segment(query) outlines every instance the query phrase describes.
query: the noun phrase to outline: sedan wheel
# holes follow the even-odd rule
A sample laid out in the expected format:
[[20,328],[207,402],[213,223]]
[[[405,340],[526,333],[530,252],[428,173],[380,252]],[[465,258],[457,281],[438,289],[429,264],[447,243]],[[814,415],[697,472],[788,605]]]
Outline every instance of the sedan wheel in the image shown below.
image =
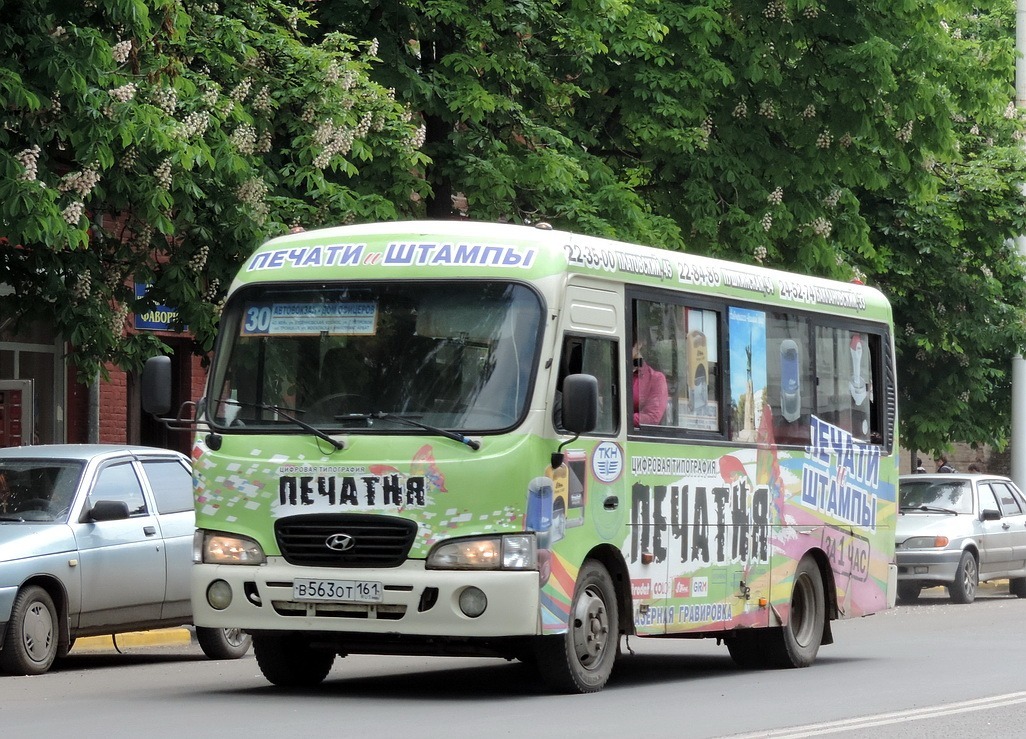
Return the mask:
[[11,674],[28,675],[45,673],[51,666],[57,655],[58,647],[58,620],[56,610],[50,595],[41,587],[31,586],[20,591],[15,599],[3,649],[0,653],[0,669]]
[[978,568],[976,560],[971,552],[966,551],[962,553],[956,574],[956,579],[948,586],[950,599],[955,603],[968,604],[974,601],[978,585]]
[[922,589],[922,584],[915,582],[899,582],[897,588],[897,600],[902,603],[913,603],[918,600]]

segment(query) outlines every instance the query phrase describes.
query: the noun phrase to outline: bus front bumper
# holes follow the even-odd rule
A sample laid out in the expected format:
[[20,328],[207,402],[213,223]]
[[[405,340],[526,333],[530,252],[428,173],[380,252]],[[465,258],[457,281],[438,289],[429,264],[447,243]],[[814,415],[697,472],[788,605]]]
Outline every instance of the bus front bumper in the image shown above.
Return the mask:
[[[267,563],[257,566],[196,564],[192,569],[192,602],[194,625],[208,627],[232,627],[250,631],[346,632],[366,635],[399,634],[412,636],[474,638],[531,636],[540,634],[539,579],[538,571],[426,570],[423,561],[409,561],[396,568],[336,569],[290,566],[280,557],[269,557]],[[372,602],[303,601],[294,599],[294,584],[297,580],[381,584],[381,601]],[[487,603],[481,614],[471,618],[462,611],[459,598],[469,588],[479,588]],[[212,593],[220,593],[222,606],[225,587],[226,583],[231,601],[225,606],[217,609],[210,604]]]

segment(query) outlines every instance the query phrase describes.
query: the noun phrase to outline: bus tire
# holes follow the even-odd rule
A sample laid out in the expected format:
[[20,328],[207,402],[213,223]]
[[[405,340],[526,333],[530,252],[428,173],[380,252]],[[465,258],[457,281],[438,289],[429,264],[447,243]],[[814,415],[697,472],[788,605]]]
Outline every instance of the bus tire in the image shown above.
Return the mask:
[[745,629],[735,631],[731,636],[725,637],[726,646],[732,659],[740,669],[760,669],[768,667],[767,634],[765,629]]
[[252,638],[240,629],[234,628],[218,628],[196,627],[196,633],[197,641],[207,658],[218,660],[239,659],[247,653],[252,643]]
[[41,587],[33,585],[20,590],[15,598],[0,658],[0,670],[13,675],[32,675],[43,674],[49,670],[58,654],[59,622],[56,609],[50,595]]
[[595,560],[587,560],[579,572],[570,609],[570,620],[566,634],[539,637],[535,643],[535,658],[541,679],[550,690],[562,693],[587,693],[600,691],[609,679],[616,657],[619,640],[617,596],[611,578],[605,567]]
[[1009,578],[1009,592],[1019,598],[1026,598],[1026,578]]
[[956,572],[955,580],[948,587],[949,597],[952,602],[959,604],[969,604],[974,602],[979,581],[978,578],[979,574],[977,562],[971,551],[963,551]]
[[268,681],[276,686],[290,688],[303,688],[316,686],[322,682],[330,671],[335,658],[335,653],[328,650],[314,649],[307,638],[296,635],[273,635],[261,634],[253,637],[254,654],[261,672]]
[[814,662],[822,641],[826,620],[825,591],[822,574],[813,557],[805,556],[799,563],[794,575],[788,621],[781,627],[767,631],[769,666],[779,668],[794,668],[807,667]]

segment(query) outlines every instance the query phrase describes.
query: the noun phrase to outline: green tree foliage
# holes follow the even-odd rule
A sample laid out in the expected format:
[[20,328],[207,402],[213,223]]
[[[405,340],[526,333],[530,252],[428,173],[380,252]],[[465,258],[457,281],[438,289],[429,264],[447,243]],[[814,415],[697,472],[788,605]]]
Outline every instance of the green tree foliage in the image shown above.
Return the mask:
[[480,0],[373,1],[355,0],[319,0],[315,11],[321,30],[345,29],[357,37],[378,40],[382,65],[374,71],[376,80],[397,90],[397,96],[425,117],[427,139],[424,150],[432,161],[424,174],[432,189],[422,212],[432,218],[444,218],[466,213],[479,220],[545,221],[591,233],[679,246],[681,242],[673,218],[654,213],[629,177],[625,177],[604,157],[591,151],[572,121],[576,111],[601,93],[581,87],[582,77],[609,53],[608,39],[629,16],[631,3]]
[[87,361],[133,362],[153,348],[144,335],[118,339],[124,310],[145,308],[124,291],[127,277],[154,283],[153,298],[180,307],[202,350],[209,347],[218,303],[234,267],[257,240],[292,226],[413,216],[549,223],[580,231],[879,285],[895,302],[905,445],[933,450],[955,440],[1002,443],[1007,429],[1009,355],[1023,344],[1023,267],[1007,239],[1025,231],[1020,118],[1007,108],[1012,96],[1012,0],[999,0],[982,9],[962,0],[490,0],[264,0],[226,3],[28,0],[7,6],[0,22],[0,169],[0,214],[9,242],[0,252],[0,281],[16,287],[0,310],[40,310],[68,334]]
[[1024,264],[1013,239],[1026,233],[1022,186],[1026,181],[1021,116],[1012,105],[1014,66],[1014,3],[1002,2],[988,14],[971,8],[950,14],[943,26],[944,57],[951,61],[946,88],[958,144],[956,155],[943,162],[924,162],[937,187],[935,196],[917,199],[892,186],[863,200],[863,208],[886,266],[876,277],[894,305],[905,443],[912,448],[942,450],[953,440],[1004,445],[1011,424],[1011,358],[1026,345]]
[[[424,184],[414,173],[424,162],[419,124],[391,91],[369,79],[376,49],[337,33],[323,34],[315,44],[306,38],[307,16],[290,4],[273,0],[254,0],[199,3],[186,0],[21,0],[3,3],[0,34],[0,281],[10,287],[0,300],[0,313],[6,320],[23,318],[48,320],[71,341],[74,359],[90,378],[108,361],[132,368],[161,347],[150,333],[123,333],[128,313],[145,311],[160,303],[178,308],[202,352],[211,348],[220,300],[242,258],[260,241],[291,227],[395,217]],[[132,282],[153,285],[146,298],[135,297]]]
[[358,37],[381,39],[380,80],[426,117],[430,217],[448,217],[458,210],[480,219],[543,220],[568,228],[844,279],[857,278],[883,288],[895,302],[905,444],[924,449],[939,449],[954,440],[1002,443],[1007,429],[1009,355],[1023,344],[1022,266],[1004,240],[1023,230],[1021,122],[1005,113],[1013,94],[1011,0],[1003,0],[985,12],[968,3],[919,0],[606,0],[587,2],[411,0],[319,0],[316,12],[323,28],[345,28]]

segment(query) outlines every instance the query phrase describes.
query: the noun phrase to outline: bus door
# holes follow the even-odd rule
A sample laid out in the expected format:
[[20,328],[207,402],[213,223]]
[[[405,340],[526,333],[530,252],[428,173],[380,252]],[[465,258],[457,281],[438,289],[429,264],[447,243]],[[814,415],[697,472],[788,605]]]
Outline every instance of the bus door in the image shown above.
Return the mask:
[[[599,390],[599,412],[595,430],[564,448],[564,464],[556,470],[548,469],[547,474],[551,479],[553,552],[567,562],[579,563],[591,548],[601,543],[611,544],[621,550],[629,544],[630,491],[627,487],[621,373],[625,360],[619,330],[622,320],[623,297],[612,291],[570,284],[567,293],[552,398],[552,424],[558,437],[566,437],[561,425],[563,379],[568,375],[583,373],[597,377]],[[540,488],[543,503],[548,490],[544,483]]]

